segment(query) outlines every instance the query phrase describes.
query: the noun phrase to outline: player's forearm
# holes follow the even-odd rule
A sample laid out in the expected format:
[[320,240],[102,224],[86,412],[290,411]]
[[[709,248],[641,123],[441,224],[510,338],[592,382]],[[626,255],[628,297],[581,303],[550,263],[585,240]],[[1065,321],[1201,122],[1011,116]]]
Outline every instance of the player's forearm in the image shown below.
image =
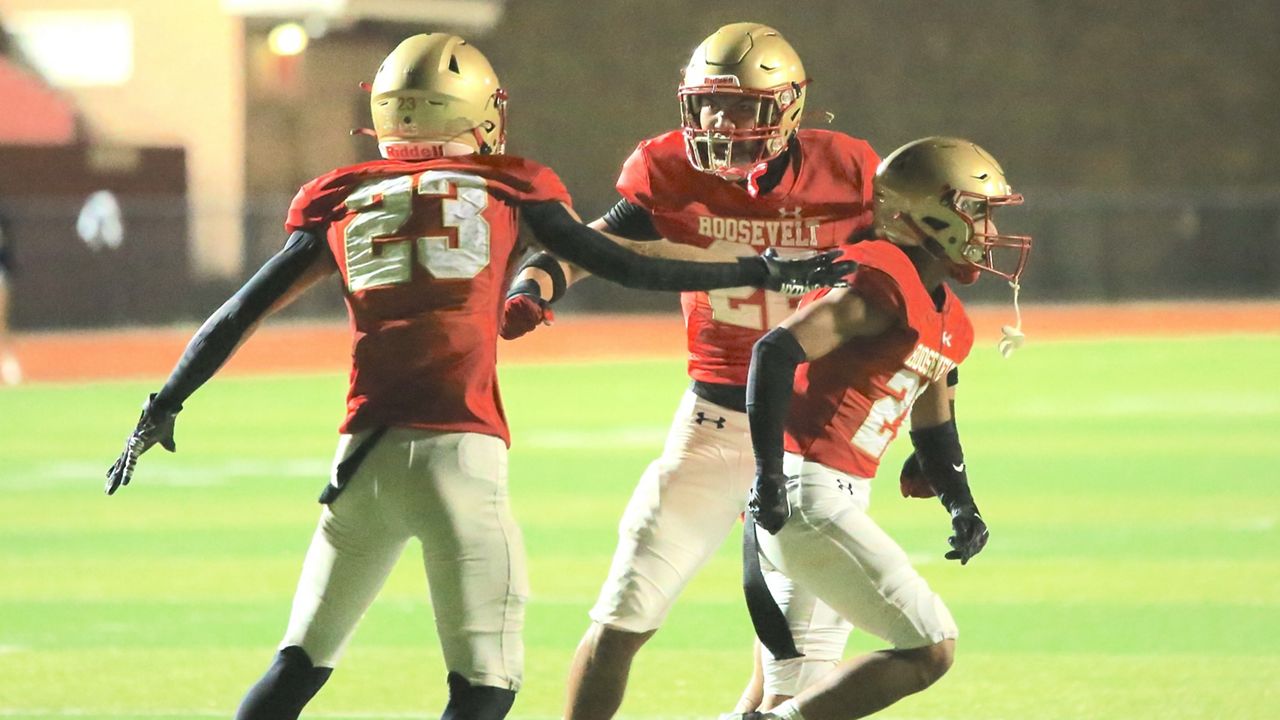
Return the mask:
[[606,279],[628,287],[653,290],[704,290],[743,286],[759,286],[765,282],[769,272],[760,258],[745,258],[732,263],[700,263],[645,257],[619,246],[600,232],[573,220],[559,203],[544,202],[525,205],[524,216],[541,244],[558,257]]
[[953,513],[963,507],[974,507],[975,503],[968,481],[965,461],[954,421],[948,420],[942,424],[921,429],[911,429],[910,436],[924,474],[930,485],[948,511]]
[[[555,284],[550,273],[537,267],[523,267],[512,282],[512,288],[526,281],[531,281],[536,285],[539,291],[539,296],[544,300],[550,301],[553,297]],[[568,263],[560,262],[559,263],[566,288],[583,278],[591,276],[590,274]]]
[[755,344],[748,376],[746,405],[751,437],[757,465],[757,472],[762,475],[782,473],[783,439],[794,386],[794,377],[797,366],[805,360],[804,350],[787,328],[774,328]]
[[303,289],[328,272],[320,262],[324,248],[320,239],[311,233],[295,232],[284,248],[272,258],[243,286],[207,319],[188,344],[168,379],[155,398],[160,407],[179,408],[187,398],[213,376],[266,316],[283,306]]

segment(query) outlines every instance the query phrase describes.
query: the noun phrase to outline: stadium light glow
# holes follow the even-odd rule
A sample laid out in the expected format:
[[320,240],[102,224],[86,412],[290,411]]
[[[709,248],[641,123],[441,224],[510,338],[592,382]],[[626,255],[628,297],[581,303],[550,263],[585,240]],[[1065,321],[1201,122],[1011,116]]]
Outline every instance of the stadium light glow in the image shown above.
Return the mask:
[[309,40],[309,35],[303,26],[293,21],[275,26],[269,33],[267,39],[269,51],[278,56],[294,56],[299,55],[306,50]]

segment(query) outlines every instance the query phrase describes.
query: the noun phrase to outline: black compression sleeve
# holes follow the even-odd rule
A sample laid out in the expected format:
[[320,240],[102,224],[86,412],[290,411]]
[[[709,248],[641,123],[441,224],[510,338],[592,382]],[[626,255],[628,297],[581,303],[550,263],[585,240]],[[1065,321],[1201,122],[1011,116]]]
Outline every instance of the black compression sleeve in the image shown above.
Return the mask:
[[[517,276],[528,268],[536,268],[547,274],[551,280],[553,288],[552,295],[547,301],[553,303],[563,296],[568,285],[566,276],[559,262],[551,254],[544,252],[535,252],[525,259],[517,271]],[[508,297],[518,293],[517,288],[524,287],[528,279],[512,286],[508,293]],[[530,294],[540,297],[541,290],[538,290]],[[536,282],[533,287],[537,287]]]
[[574,220],[559,202],[549,201],[522,205],[523,217],[541,244],[557,256],[605,279],[631,288],[653,290],[702,290],[746,286],[761,286],[769,273],[762,258],[755,256],[730,263],[705,263],[671,260],[642,256],[618,245],[599,232]]
[[648,241],[662,239],[662,235],[654,227],[650,213],[644,208],[625,199],[620,199],[603,217],[611,233],[630,240]]
[[921,430],[912,430],[909,435],[926,478],[944,506],[951,512],[960,507],[975,505],[968,482],[963,453],[954,421],[950,420],[941,425]]
[[807,359],[805,352],[789,329],[778,327],[766,334],[755,344],[748,377],[746,405],[758,474],[782,472],[783,438],[792,395],[796,367]]
[[187,398],[216,373],[238,346],[252,326],[262,318],[273,304],[284,295],[325,248],[323,241],[315,235],[304,231],[295,231],[285,246],[228,300],[207,319],[191,340],[153,403],[164,409],[179,409]]

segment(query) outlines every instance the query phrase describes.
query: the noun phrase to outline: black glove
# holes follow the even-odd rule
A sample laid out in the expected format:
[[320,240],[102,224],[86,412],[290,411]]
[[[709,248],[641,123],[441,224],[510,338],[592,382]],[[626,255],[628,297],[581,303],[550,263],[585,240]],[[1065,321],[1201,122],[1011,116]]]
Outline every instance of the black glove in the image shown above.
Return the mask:
[[156,394],[152,393],[144,404],[142,413],[135,429],[127,439],[124,450],[107,473],[107,481],[104,489],[107,495],[113,495],[121,486],[129,484],[139,456],[158,443],[168,452],[175,452],[174,429],[176,417],[182,406],[172,408],[156,401]]
[[790,510],[786,488],[787,476],[780,472],[772,473],[757,473],[756,480],[751,492],[748,507],[757,524],[771,534],[777,534],[789,518]]
[[765,265],[767,273],[764,289],[791,295],[801,295],[819,287],[836,287],[845,285],[846,277],[856,269],[856,263],[847,260],[837,261],[842,251],[832,250],[809,257],[797,259],[783,259],[774,248],[769,248],[760,256]]
[[975,505],[966,504],[957,507],[951,511],[951,521],[954,534],[947,540],[953,549],[945,554],[945,559],[958,560],[964,565],[984,548],[989,538],[989,532]]

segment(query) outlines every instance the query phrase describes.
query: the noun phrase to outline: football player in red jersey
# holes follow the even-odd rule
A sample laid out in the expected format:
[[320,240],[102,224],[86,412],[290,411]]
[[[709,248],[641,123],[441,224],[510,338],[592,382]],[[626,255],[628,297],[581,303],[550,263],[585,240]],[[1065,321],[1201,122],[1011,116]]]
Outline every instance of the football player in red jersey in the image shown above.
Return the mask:
[[[687,65],[678,92],[682,128],[642,141],[625,163],[616,186],[623,199],[592,225],[654,255],[720,258],[750,257],[771,248],[800,254],[857,240],[871,225],[871,178],[879,159],[867,142],[836,132],[799,128],[810,82],[797,52],[775,29],[755,23],[734,23],[720,28],[697,47]],[[798,298],[747,288],[683,294],[692,384],[678,407],[663,453],[643,474],[620,522],[617,551],[569,673],[566,720],[608,720],[621,704],[633,657],[663,622],[677,596],[732,531],[745,505],[753,474],[744,398],[752,343],[794,310]],[[548,306],[580,272],[545,264],[523,273],[508,296],[503,337],[516,338],[548,319]],[[810,660],[822,660],[766,674],[768,695],[788,696],[842,656],[845,632],[824,633],[839,640],[817,650],[822,607],[817,603]]]
[[[765,713],[745,713],[746,717],[788,720],[847,720],[868,715],[934,683],[952,664],[957,629],[948,609],[910,564],[905,553],[866,513],[871,482],[884,452],[909,414],[912,440],[927,486],[903,485],[903,495],[938,496],[951,517],[950,558],[965,564],[985,546],[989,534],[969,488],[965,462],[948,400],[945,378],[970,353],[974,329],[946,280],[972,281],[981,270],[1000,275],[1016,288],[1031,245],[1029,237],[999,234],[991,216],[996,206],[1020,204],[996,161],[976,144],[955,138],[930,137],[907,144],[884,159],[874,181],[877,239],[846,248],[842,257],[859,263],[846,288],[808,294],[798,311],[754,345],[747,404],[757,469],[750,507],[755,521],[744,535],[749,607],[761,641],[786,663],[799,663],[805,648],[790,645],[788,602],[811,603],[816,596],[853,624],[889,642],[893,648],[848,659],[821,682]],[[768,587],[750,565],[761,556],[794,582],[789,595],[770,607]]]
[[240,704],[239,720],[294,719],[327,679],[353,631],[410,539],[419,538],[448,675],[447,720],[498,720],[506,715],[522,682],[524,605],[528,593],[523,543],[509,507],[507,489],[508,430],[497,388],[495,359],[502,295],[522,219],[545,247],[598,274],[634,286],[661,289],[802,285],[840,277],[852,269],[822,258],[792,262],[756,257],[728,263],[692,263],[639,257],[577,222],[567,209],[568,195],[554,172],[529,160],[503,155],[506,96],[485,56],[456,35],[426,34],[407,38],[384,60],[371,87],[371,110],[383,160],[341,168],[304,185],[288,210],[289,243],[201,327],[161,390],[150,397],[122,455],[108,473],[108,494],[129,482],[138,457],[155,443],[174,451],[173,423],[185,400],[217,371],[260,320],[324,277],[340,273],[352,331],[350,390],[332,475],[319,500],[325,505],[303,567],[287,629],[274,662]]

